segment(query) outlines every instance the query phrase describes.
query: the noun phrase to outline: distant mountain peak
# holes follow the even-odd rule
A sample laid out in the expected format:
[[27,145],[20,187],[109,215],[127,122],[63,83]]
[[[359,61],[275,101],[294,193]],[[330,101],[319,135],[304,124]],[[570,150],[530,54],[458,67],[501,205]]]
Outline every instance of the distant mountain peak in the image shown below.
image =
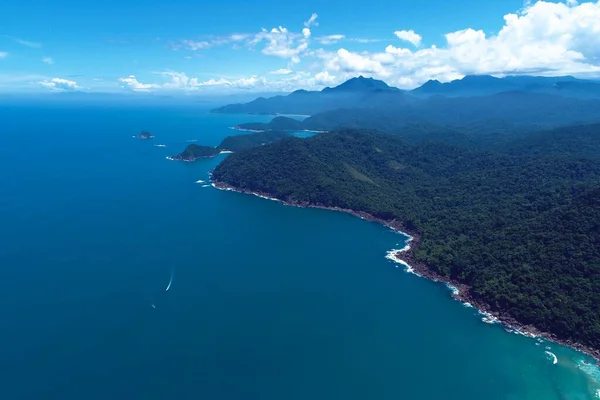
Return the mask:
[[435,79],[430,79],[421,86],[424,87],[435,87],[443,85],[439,80]]
[[497,78],[493,76],[489,75],[484,75],[474,74],[472,75],[467,75],[462,78],[461,81],[497,81],[502,80],[501,78]]
[[365,77],[361,75],[360,76],[352,78],[333,88],[326,88],[322,91],[361,91],[384,90],[399,90],[399,89],[391,87],[381,80],[377,80],[371,77]]

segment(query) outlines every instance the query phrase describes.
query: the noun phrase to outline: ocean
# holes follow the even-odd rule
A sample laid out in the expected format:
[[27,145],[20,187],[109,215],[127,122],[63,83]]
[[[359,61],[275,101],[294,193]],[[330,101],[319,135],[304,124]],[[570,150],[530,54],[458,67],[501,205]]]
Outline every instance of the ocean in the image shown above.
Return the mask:
[[[0,349],[0,399],[89,399],[489,399],[534,400],[595,399],[600,387],[600,372],[589,358],[571,349],[506,332],[501,325],[484,323],[475,310],[451,299],[449,288],[406,272],[402,266],[384,258],[390,249],[404,247],[406,237],[377,224],[334,211],[297,208],[243,194],[221,191],[201,183],[225,155],[192,163],[169,162],[165,157],[179,152],[194,139],[198,144],[215,145],[226,135],[243,134],[228,128],[236,123],[269,120],[268,116],[212,115],[201,105],[156,106],[63,104],[1,105],[0,110]],[[142,130],[149,130],[157,137],[146,141],[131,138]]]

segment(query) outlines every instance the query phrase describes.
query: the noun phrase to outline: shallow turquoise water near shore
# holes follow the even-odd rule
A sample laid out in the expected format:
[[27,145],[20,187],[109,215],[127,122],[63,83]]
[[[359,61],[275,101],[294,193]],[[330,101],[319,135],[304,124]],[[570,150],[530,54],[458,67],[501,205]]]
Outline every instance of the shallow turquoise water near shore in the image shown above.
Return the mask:
[[[164,157],[178,152],[191,140],[216,146],[224,136],[241,133],[227,128],[241,122],[264,121],[269,117],[212,115],[199,108],[23,106],[0,109],[0,165],[5,173],[0,175],[0,271],[0,344],[0,395],[6,399],[194,399],[302,399],[309,398],[384,399],[594,399],[600,379],[596,366],[582,364],[586,357],[567,348],[504,332],[501,326],[484,324],[475,312],[452,300],[446,287],[406,273],[384,257],[388,250],[402,247],[406,238],[381,226],[333,211],[296,208],[242,194],[220,191],[198,184],[223,157],[191,163],[168,162]],[[157,135],[151,142],[130,138],[144,128]],[[545,352],[547,345],[558,358],[556,366]],[[165,291],[172,273],[172,287]]]

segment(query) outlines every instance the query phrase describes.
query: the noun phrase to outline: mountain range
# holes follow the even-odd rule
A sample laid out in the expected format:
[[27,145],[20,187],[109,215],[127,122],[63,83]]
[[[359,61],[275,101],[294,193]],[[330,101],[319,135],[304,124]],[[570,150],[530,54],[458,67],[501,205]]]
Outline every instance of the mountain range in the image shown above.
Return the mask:
[[383,81],[361,76],[349,80],[335,87],[327,87],[320,91],[297,90],[287,95],[280,95],[267,98],[261,97],[247,103],[236,103],[217,108],[211,111],[218,113],[277,114],[295,114],[312,115],[323,112],[340,109],[384,108],[389,109],[419,105],[424,100],[439,97],[447,99],[461,97],[483,97],[505,93],[511,93],[515,96],[526,94],[546,95],[583,100],[600,100],[600,82],[575,78],[571,76],[553,77],[519,76],[510,76],[499,78],[487,75],[470,75],[444,84],[434,79],[413,90],[407,91],[390,86]]

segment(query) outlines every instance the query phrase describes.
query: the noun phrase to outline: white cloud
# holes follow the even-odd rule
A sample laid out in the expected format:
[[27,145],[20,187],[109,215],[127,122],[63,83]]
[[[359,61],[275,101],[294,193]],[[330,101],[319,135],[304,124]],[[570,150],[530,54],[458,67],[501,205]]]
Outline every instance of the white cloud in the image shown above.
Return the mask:
[[310,37],[311,33],[310,29],[308,28],[303,28],[302,31],[304,37],[306,38]]
[[208,49],[216,46],[220,46],[230,44],[234,45],[247,39],[252,35],[241,33],[235,33],[225,36],[212,37],[205,40],[183,40],[177,43],[172,44],[171,47],[176,50],[183,48],[191,51],[195,51]]
[[[469,74],[490,74],[498,76],[510,74],[565,75],[600,76],[600,1],[580,3],[558,3],[539,1],[514,14],[504,16],[505,23],[497,35],[488,35],[482,31],[469,28],[445,34],[446,44],[442,47],[433,46],[415,50],[387,45],[383,52],[353,52],[342,48],[335,52],[322,52],[317,55],[323,62],[327,70],[338,73],[338,78],[355,76],[361,73],[387,80],[391,83],[408,88],[417,86],[429,79],[444,81],[460,78]],[[396,35],[414,44],[420,44],[420,35],[407,33]]]
[[159,85],[155,84],[145,84],[138,81],[134,74],[124,78],[117,79],[123,84],[122,86],[131,90],[139,92],[147,92],[153,89],[160,87]]
[[212,46],[211,42],[205,41],[204,41],[182,40],[181,44],[187,49],[192,51],[203,50],[201,49],[206,49]]
[[273,56],[290,59],[294,62],[299,59],[299,56],[308,49],[308,37],[310,36],[310,32],[306,32],[302,35],[290,32],[287,28],[280,26],[269,30],[263,29],[250,41],[250,45],[254,46],[264,42],[266,44],[261,51],[263,54]]
[[326,65],[329,70],[345,72],[353,74],[374,74],[383,77],[391,76],[391,72],[385,68],[380,61],[368,55],[363,55],[351,52],[343,48],[337,51],[334,56],[329,59],[326,63]]
[[11,37],[14,42],[15,40],[15,42],[30,48],[38,48],[42,46],[42,44],[41,43],[29,41],[14,37]]
[[289,69],[287,69],[283,68],[285,69],[281,69],[275,70],[270,72],[270,74],[277,75],[288,75],[292,73],[293,73],[293,71]]
[[200,82],[197,83],[196,87],[209,86],[226,86],[232,88],[243,89],[254,88],[258,86],[262,86],[266,83],[266,79],[262,77],[255,76],[251,76],[247,78],[241,78],[230,80],[224,78],[220,78],[216,80],[212,79]]
[[345,35],[339,34],[334,34],[330,35],[322,36],[316,38],[315,40],[316,40],[320,43],[325,45],[334,44],[341,40],[345,38]]
[[196,77],[189,77],[185,72],[163,71],[155,74],[167,78],[167,81],[162,83],[142,83],[133,75],[123,78],[117,80],[121,82],[123,87],[138,92],[163,91],[197,91],[204,87],[227,87],[235,89],[245,89],[263,86],[267,83],[265,78],[257,76],[253,76],[234,79],[218,78],[201,81]]
[[317,13],[313,13],[308,20],[304,22],[304,26],[308,28],[312,27],[310,26],[315,26],[315,27],[319,26],[319,23],[316,21],[318,17],[318,15]]
[[229,38],[230,40],[235,42],[236,41],[242,41],[248,38],[249,35],[247,34],[233,34],[229,36]]
[[53,78],[50,80],[39,81],[39,85],[55,91],[69,91],[76,90],[80,88],[76,81],[60,78]]
[[383,40],[384,39],[365,38],[348,38],[347,40],[359,43],[367,44],[370,43],[382,42]]
[[192,90],[200,85],[197,78],[192,78],[188,77],[185,73],[179,72],[166,71],[158,74],[170,78],[170,81],[163,84],[161,88],[170,89],[175,89]]
[[416,33],[412,30],[402,30],[398,31],[393,32],[399,39],[412,43],[413,45],[418,47],[421,44],[422,38],[419,34]]
[[316,74],[315,77],[315,83],[319,85],[328,85],[332,84],[336,81],[336,77],[332,75],[327,71],[323,71],[321,72]]
[[42,62],[46,64],[50,65],[54,64],[54,60],[50,57],[44,57],[43,59],[42,57]]

